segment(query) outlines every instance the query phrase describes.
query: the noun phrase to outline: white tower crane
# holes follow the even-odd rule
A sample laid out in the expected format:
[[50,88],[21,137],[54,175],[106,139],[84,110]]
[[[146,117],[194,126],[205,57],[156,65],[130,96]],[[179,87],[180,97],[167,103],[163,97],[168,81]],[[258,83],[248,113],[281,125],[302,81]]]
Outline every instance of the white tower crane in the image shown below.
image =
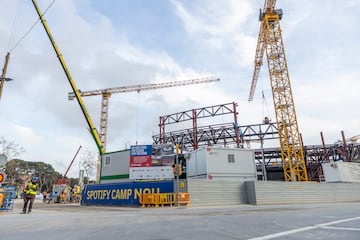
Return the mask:
[[[82,97],[102,95],[101,109],[100,118],[100,138],[103,145],[104,153],[106,150],[107,129],[108,123],[108,118],[109,100],[112,94],[116,93],[137,92],[156,89],[174,87],[204,83],[208,83],[218,81],[221,79],[212,77],[208,77],[206,78],[202,78],[170,82],[149,84],[143,84],[126,86],[94,90],[86,91],[78,91]],[[68,99],[71,100],[75,99],[75,95],[73,91],[68,94]]]

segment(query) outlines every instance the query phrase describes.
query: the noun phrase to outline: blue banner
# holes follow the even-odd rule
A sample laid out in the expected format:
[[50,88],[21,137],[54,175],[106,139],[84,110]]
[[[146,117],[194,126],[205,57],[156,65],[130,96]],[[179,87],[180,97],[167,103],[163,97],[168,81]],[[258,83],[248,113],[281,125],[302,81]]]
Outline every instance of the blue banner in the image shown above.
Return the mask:
[[152,154],[152,145],[132,145],[130,149],[130,156],[151,156]]
[[154,182],[128,182],[105,184],[101,184],[85,185],[85,186],[82,192],[82,196],[81,205],[117,205],[138,206],[141,204],[139,202],[140,194],[147,193],[174,193],[174,185],[173,181],[156,181]]

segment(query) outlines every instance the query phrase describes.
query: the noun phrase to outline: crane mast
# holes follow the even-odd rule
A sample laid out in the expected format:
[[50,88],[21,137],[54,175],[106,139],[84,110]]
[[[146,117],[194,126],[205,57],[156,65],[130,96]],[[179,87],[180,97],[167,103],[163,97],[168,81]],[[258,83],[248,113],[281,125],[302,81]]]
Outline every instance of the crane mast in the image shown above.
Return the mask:
[[104,153],[105,152],[101,141],[98,133],[86,108],[78,89],[67,67],[64,59],[61,53],[58,48],[56,43],[44,18],[42,13],[37,4],[35,0],[31,0],[35,8],[43,26],[54,49],[62,67],[69,82],[82,111],[89,127],[90,132],[98,148],[100,155]]
[[262,63],[264,53],[266,52],[269,73],[274,107],[278,129],[283,168],[285,181],[308,181],[308,179],[301,138],[299,131],[295,108],[287,65],[285,54],[284,45],[281,32],[280,23],[282,16],[282,9],[275,9],[276,0],[265,0],[263,11],[260,10],[259,21],[261,21],[255,57],[255,67],[248,100],[252,102],[259,73]]
[[[109,100],[112,94],[116,93],[137,92],[148,90],[151,90],[163,88],[177,87],[181,86],[197,84],[214,82],[216,81],[220,81],[220,78],[208,77],[206,78],[202,78],[186,80],[169,82],[148,84],[133,85],[118,87],[102,89],[86,91],[79,91],[80,95],[83,97],[102,95],[101,107],[100,118],[100,138],[105,152],[106,150],[107,132],[108,120]],[[74,92],[70,92],[67,99],[72,100],[76,97]]]

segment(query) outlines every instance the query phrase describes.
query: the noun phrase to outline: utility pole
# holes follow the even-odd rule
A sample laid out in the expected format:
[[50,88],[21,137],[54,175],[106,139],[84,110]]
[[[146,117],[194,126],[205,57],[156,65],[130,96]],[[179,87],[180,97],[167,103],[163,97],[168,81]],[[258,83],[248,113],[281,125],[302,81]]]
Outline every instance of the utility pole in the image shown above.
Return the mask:
[[4,84],[5,81],[9,81],[13,79],[9,78],[6,78],[6,74],[9,60],[10,56],[10,53],[8,52],[5,58],[5,61],[4,66],[2,70],[2,74],[0,80],[0,98],[1,100],[2,92]]

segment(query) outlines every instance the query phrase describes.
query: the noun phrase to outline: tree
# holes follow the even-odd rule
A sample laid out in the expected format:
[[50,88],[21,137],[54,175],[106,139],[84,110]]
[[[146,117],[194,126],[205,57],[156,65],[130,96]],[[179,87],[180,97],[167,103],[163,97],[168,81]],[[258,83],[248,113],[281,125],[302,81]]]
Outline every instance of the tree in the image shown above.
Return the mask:
[[27,179],[24,179],[24,176],[28,176],[28,162],[18,159],[14,159],[9,161],[8,161],[5,166],[5,172],[7,175],[7,180],[10,181],[11,185],[21,186]]
[[7,141],[3,136],[1,137],[0,138],[0,153],[4,155],[7,159],[7,161],[9,161],[16,157],[20,156],[21,153],[25,152],[25,149],[19,145],[19,144],[12,141]]
[[18,186],[24,186],[25,182],[29,181],[33,176],[39,177],[39,187],[40,191],[43,191],[51,189],[53,184],[54,180],[60,178],[61,176],[60,172],[55,171],[53,167],[49,164],[42,162],[29,162],[22,160],[18,159],[14,159],[7,162],[5,167],[5,171],[9,180],[10,178],[11,185]]
[[89,180],[94,174],[94,172],[96,168],[96,163],[97,165],[95,154],[94,154],[89,151],[85,151],[82,156],[81,159],[82,165],[84,168],[86,175],[88,178]]

